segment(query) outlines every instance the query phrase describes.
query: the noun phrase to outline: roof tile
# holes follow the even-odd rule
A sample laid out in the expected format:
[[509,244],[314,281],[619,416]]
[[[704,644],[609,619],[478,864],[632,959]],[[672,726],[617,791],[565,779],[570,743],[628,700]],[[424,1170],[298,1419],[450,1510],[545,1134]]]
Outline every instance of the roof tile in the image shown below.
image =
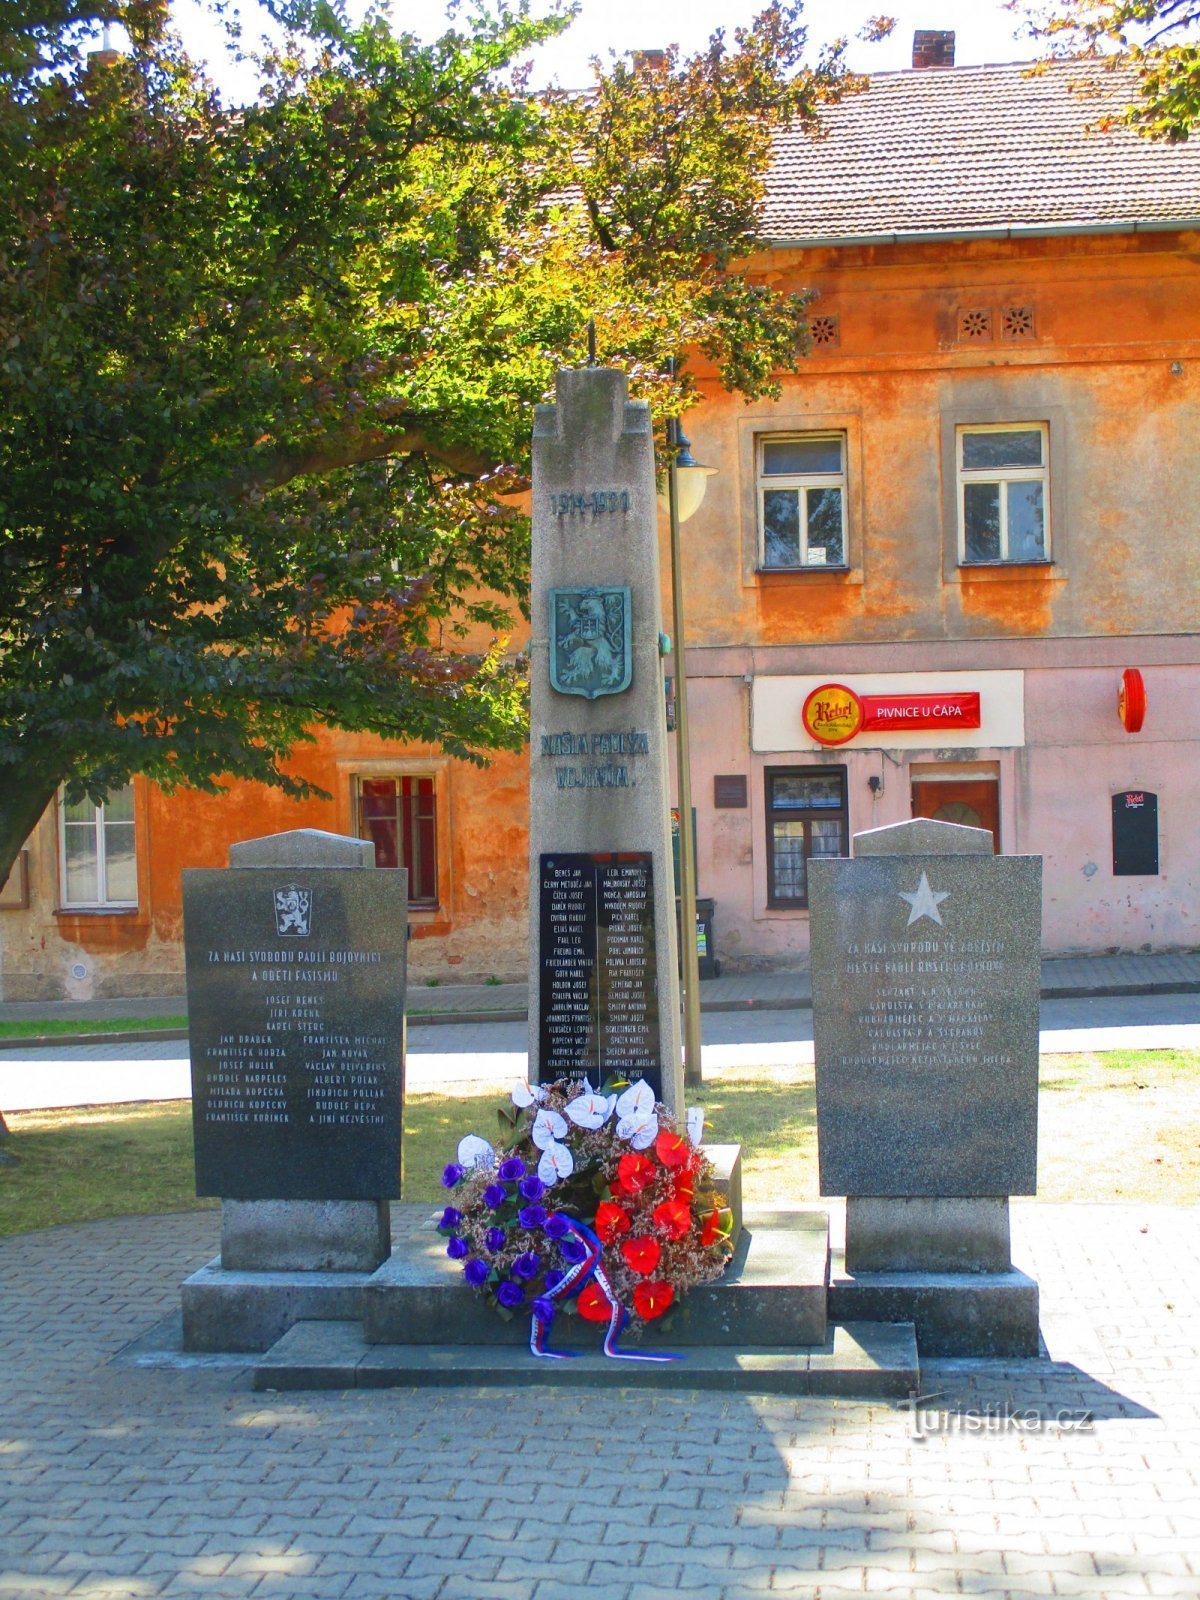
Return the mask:
[[1135,95],[1135,78],[1129,70],[1110,71],[1095,63],[1054,63],[1038,76],[1019,64],[931,69],[876,75],[866,90],[825,109],[818,135],[795,129],[777,137],[763,209],[763,233],[772,243],[847,240],[866,237],[1169,223],[1200,219],[1200,140],[1173,144],[1146,139],[1127,126],[1088,131],[1105,114],[1118,114]]

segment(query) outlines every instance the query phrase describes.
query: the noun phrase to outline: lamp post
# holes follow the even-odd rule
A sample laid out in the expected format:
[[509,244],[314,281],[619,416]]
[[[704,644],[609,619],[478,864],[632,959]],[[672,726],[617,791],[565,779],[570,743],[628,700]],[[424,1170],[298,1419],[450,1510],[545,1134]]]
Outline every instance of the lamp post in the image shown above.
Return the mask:
[[702,1083],[698,960],[696,933],[696,864],[691,820],[692,806],[685,655],[684,604],[679,527],[700,508],[709,478],[717,469],[695,463],[677,417],[668,418],[667,502],[669,511],[673,601],[677,784],[679,823],[681,972],[685,1063],[684,1087],[699,1087]]

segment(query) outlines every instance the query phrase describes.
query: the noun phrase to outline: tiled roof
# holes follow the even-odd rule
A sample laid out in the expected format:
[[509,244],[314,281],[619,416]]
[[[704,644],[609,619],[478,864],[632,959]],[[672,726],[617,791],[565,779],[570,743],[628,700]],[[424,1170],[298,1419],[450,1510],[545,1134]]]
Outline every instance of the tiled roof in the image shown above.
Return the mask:
[[[1059,62],[1037,77],[1020,64],[918,70],[876,75],[867,90],[825,110],[819,135],[793,131],[778,137],[763,212],[763,233],[770,242],[815,242],[884,237],[1156,225],[1200,218],[1200,139],[1175,144],[1147,140],[1123,125],[1106,132],[1088,132],[1086,127],[1108,112],[1118,113],[1133,97],[1134,81],[1128,73],[1112,73],[1097,65]],[[1088,93],[1072,92],[1082,81]]]

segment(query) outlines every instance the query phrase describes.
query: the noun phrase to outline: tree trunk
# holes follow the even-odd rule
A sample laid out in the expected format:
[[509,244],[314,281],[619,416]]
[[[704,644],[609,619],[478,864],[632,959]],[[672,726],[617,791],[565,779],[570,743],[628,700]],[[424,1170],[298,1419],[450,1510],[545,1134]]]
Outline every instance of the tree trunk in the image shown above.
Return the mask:
[[[7,878],[23,845],[52,799],[58,784],[58,777],[49,777],[40,762],[36,773],[17,767],[9,770],[0,782],[0,884]],[[0,1110],[0,1142],[11,1140],[11,1133]],[[0,1150],[0,1163],[8,1164],[18,1159],[6,1151]],[[4,931],[0,925],[0,939]]]
[[48,774],[40,762],[35,772],[21,765],[9,769],[0,781],[0,884],[6,879],[23,845],[54,796],[61,776]]

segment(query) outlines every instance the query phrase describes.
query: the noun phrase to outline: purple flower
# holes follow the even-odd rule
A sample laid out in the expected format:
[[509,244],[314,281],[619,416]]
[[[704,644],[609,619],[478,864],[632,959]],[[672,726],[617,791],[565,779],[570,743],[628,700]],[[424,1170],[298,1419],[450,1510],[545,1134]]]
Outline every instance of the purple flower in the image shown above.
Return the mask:
[[454,1187],[461,1181],[465,1174],[465,1169],[459,1163],[450,1163],[445,1167],[441,1181],[443,1186],[449,1189]]
[[524,1300],[524,1291],[520,1285],[509,1280],[505,1280],[499,1284],[496,1290],[496,1298],[499,1304],[509,1309],[513,1309],[522,1304]]
[[541,1199],[546,1191],[546,1186],[536,1174],[531,1174],[518,1182],[518,1191],[522,1198],[530,1202],[535,1202]]
[[566,1238],[561,1243],[560,1247],[563,1258],[571,1264],[577,1264],[582,1262],[587,1258],[588,1252],[586,1245],[581,1241],[575,1238]]
[[535,1277],[540,1269],[540,1259],[537,1253],[531,1250],[517,1257],[512,1264],[511,1271],[514,1277],[527,1281]]
[[565,1275],[562,1271],[556,1268],[552,1268],[547,1271],[545,1275],[545,1287],[547,1291],[552,1291],[561,1283]]
[[477,1288],[484,1284],[489,1274],[489,1268],[485,1262],[477,1258],[472,1258],[466,1262],[463,1270],[467,1282]]
[[462,1222],[462,1213],[454,1207],[448,1205],[444,1210],[438,1225],[439,1229],[451,1229],[456,1227]]
[[515,1182],[524,1177],[526,1169],[523,1161],[517,1157],[509,1157],[500,1163],[498,1171],[499,1178],[505,1182]]
[[534,1315],[548,1325],[554,1320],[556,1309],[553,1301],[545,1296],[541,1296],[534,1299],[531,1304],[531,1309]]
[[567,1218],[558,1213],[549,1216],[545,1224],[545,1231],[548,1237],[554,1240],[562,1240],[569,1231],[570,1224]]
[[491,1183],[484,1189],[482,1198],[485,1205],[489,1208],[494,1210],[501,1206],[507,1198],[507,1191],[501,1183]]
[[539,1204],[533,1204],[519,1209],[518,1218],[521,1227],[528,1229],[537,1229],[543,1226],[547,1219],[547,1213],[545,1207]]
[[504,1229],[494,1227],[487,1230],[484,1237],[484,1242],[487,1249],[494,1253],[503,1250],[507,1236]]
[[446,1247],[446,1253],[452,1260],[461,1260],[469,1254],[469,1247],[463,1238],[454,1236],[449,1241]]

